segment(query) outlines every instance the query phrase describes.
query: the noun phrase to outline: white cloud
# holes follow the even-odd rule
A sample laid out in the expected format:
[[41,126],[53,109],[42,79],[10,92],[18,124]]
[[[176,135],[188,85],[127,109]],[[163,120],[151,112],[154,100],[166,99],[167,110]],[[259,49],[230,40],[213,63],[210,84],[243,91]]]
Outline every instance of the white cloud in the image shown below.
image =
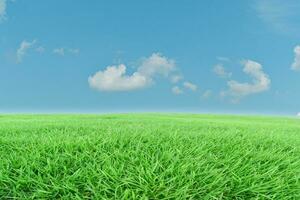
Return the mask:
[[241,83],[237,81],[233,80],[231,80],[227,82],[229,89],[226,93],[223,94],[229,95],[233,97],[234,102],[238,102],[240,98],[253,94],[263,92],[269,89],[271,82],[267,74],[266,75],[263,71],[262,65],[254,61],[248,60],[244,62],[244,67],[243,71],[254,79],[252,81],[251,83]]
[[299,45],[295,47],[294,50],[295,56],[294,61],[291,67],[291,69],[296,71],[300,71],[300,45]]
[[183,94],[183,92],[178,86],[174,86],[172,89],[172,93],[178,95]]
[[174,75],[170,77],[171,82],[173,83],[177,83],[184,78],[180,75]]
[[5,19],[6,11],[6,0],[0,0],[0,22]]
[[148,77],[152,77],[156,75],[162,75],[166,77],[173,71],[175,70],[175,61],[167,58],[158,53],[153,53],[149,58],[145,58],[138,69],[138,72]]
[[22,62],[23,58],[26,54],[26,53],[36,42],[36,40],[31,41],[33,42],[29,42],[25,40],[21,42],[20,46],[17,50],[16,57],[17,55],[17,61],[18,63]]
[[296,114],[298,115],[296,116],[300,117],[300,112]]
[[45,48],[41,46],[38,47],[34,50],[39,53],[41,53],[45,52]]
[[72,54],[79,54],[80,53],[80,49],[76,48],[77,49],[68,49],[68,51]]
[[92,76],[89,77],[88,80],[90,87],[97,89],[101,91],[125,91],[134,90],[138,89],[143,88],[149,84],[149,80],[138,72],[133,73],[131,76],[126,75],[126,66],[122,64],[118,66],[110,66],[105,69],[107,70],[97,72],[97,73]]
[[202,95],[202,97],[206,99],[211,97],[212,95],[212,91],[210,90],[206,90]]
[[213,70],[215,74],[222,78],[230,78],[232,75],[232,73],[226,71],[223,65],[221,64],[217,64],[214,68]]
[[74,54],[78,54],[80,53],[80,49],[76,48],[72,49],[74,48],[65,48],[61,47],[59,48],[55,48],[53,51],[53,53],[61,56],[65,56],[67,53]]
[[255,6],[254,7],[258,16],[264,23],[277,31],[285,33],[294,33],[298,34],[299,28],[298,23],[300,6],[300,2],[296,0],[294,1],[272,0],[256,0]]
[[188,82],[187,81],[183,83],[183,86],[188,89],[194,91],[196,91],[198,87],[196,87],[198,86],[190,82]]
[[152,84],[157,76],[168,77],[175,69],[175,61],[167,58],[158,53],[154,53],[149,57],[143,59],[141,63],[138,67],[136,71],[131,75],[126,75],[126,67],[123,63],[118,66],[111,66],[107,67],[104,71],[99,71],[93,75],[89,77],[88,81],[90,86],[91,87],[97,89],[101,91],[126,91],[139,89],[144,88]]
[[54,52],[52,53],[57,54],[61,56],[64,56],[65,54],[65,49],[63,48],[57,48],[52,51]]

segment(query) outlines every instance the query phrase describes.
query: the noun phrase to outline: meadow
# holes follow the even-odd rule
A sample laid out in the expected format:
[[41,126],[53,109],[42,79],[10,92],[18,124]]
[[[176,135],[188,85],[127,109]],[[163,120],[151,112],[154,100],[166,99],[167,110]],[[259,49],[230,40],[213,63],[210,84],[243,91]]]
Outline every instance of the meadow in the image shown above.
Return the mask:
[[0,115],[0,199],[300,199],[300,119],[295,118],[251,116],[202,115],[194,114],[110,114],[108,115]]

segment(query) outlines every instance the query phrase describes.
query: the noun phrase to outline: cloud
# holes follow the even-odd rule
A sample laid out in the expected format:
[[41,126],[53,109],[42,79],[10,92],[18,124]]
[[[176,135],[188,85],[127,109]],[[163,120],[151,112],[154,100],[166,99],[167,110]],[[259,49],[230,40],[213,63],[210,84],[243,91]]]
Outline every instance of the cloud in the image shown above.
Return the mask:
[[171,75],[172,71],[176,71],[175,61],[167,58],[158,53],[153,53],[150,57],[142,59],[142,61],[135,72],[130,75],[126,75],[126,67],[123,63],[118,66],[111,66],[107,67],[104,71],[99,71],[93,75],[88,78],[89,86],[100,91],[127,91],[140,89],[151,85],[155,83],[155,79],[158,77],[163,77],[167,78]]
[[249,95],[263,92],[269,89],[270,87],[271,81],[268,76],[268,75],[263,72],[263,70],[262,65],[254,61],[248,60],[243,62],[244,66],[244,67],[243,71],[251,77],[253,78],[252,82],[250,83],[241,83],[237,81],[233,80],[228,81],[227,84],[229,88],[228,92],[223,93],[223,97],[225,95],[229,95],[234,98],[233,99],[234,102],[238,102],[241,98]]
[[172,93],[178,95],[183,94],[183,90],[181,90],[178,86],[174,86],[172,89]]
[[198,86],[190,82],[188,82],[187,81],[183,83],[183,86],[188,89],[192,91],[196,91],[198,87],[196,87]]
[[6,0],[0,0],[0,22],[5,19],[6,13]]
[[65,54],[65,49],[63,48],[57,48],[52,51],[54,52],[52,53],[57,54],[61,56],[64,56]]
[[291,69],[296,71],[300,71],[300,45],[299,45],[295,47],[294,50],[295,55],[294,62],[292,64]]
[[80,49],[76,48],[72,49],[74,48],[65,48],[61,47],[59,48],[55,48],[53,51],[53,53],[61,56],[65,56],[67,53],[74,54],[78,54],[80,53]]
[[180,75],[174,75],[170,77],[171,82],[173,83],[177,83],[183,79],[184,78]]
[[17,55],[17,62],[20,63],[22,62],[23,58],[26,54],[26,53],[36,42],[36,40],[31,41],[33,42],[29,42],[25,40],[21,42],[20,46],[17,50],[16,57]]
[[101,91],[127,91],[139,89],[146,87],[149,83],[149,80],[138,72],[133,73],[131,76],[126,75],[126,66],[122,64],[118,66],[110,66],[105,69],[107,70],[97,72],[97,73],[92,76],[89,77],[88,80],[90,87],[97,89]]
[[215,74],[222,78],[230,78],[232,75],[232,73],[228,72],[227,73],[223,65],[222,64],[218,64],[214,67],[213,71]]
[[300,112],[296,114],[298,115],[296,116],[300,117]]
[[254,7],[257,14],[260,19],[269,26],[271,27],[277,31],[287,33],[293,32],[294,33],[298,33],[299,29],[298,23],[300,6],[300,2],[296,0],[294,1],[272,0],[256,0],[255,6]]
[[38,47],[34,50],[39,53],[41,53],[45,52],[45,48],[41,46]]
[[173,71],[175,71],[175,61],[167,58],[158,53],[154,53],[148,58],[144,58],[139,68],[138,67],[138,72],[144,75],[145,76],[150,77],[158,75],[161,75],[167,77]]
[[212,96],[212,91],[211,90],[207,90],[202,94],[202,98],[208,99],[209,98]]

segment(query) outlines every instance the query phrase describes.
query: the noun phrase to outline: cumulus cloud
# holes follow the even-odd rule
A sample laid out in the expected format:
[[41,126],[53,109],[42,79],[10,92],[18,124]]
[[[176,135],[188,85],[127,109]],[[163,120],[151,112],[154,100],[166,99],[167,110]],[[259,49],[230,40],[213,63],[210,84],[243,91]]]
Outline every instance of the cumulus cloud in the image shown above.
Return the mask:
[[136,72],[131,75],[130,76],[126,75],[126,66],[122,64],[118,66],[110,66],[105,69],[107,70],[102,71],[98,71],[97,73],[92,76],[90,76],[88,80],[90,87],[97,89],[101,91],[125,91],[134,90],[138,89],[143,88],[149,84],[149,80],[138,72]]
[[294,62],[292,64],[291,69],[296,71],[300,71],[300,45],[299,45],[295,47],[294,50],[295,55]]
[[214,67],[213,71],[215,74],[222,78],[230,78],[232,75],[232,73],[226,71],[223,65],[222,64],[218,64]]
[[0,0],[0,22],[5,19],[6,11],[6,0]]
[[61,47],[59,48],[55,48],[53,51],[53,53],[61,56],[65,56],[67,53],[74,54],[78,54],[80,53],[80,49],[76,48],[65,48]]
[[243,68],[244,73],[248,74],[253,79],[251,83],[241,83],[237,81],[233,80],[228,81],[227,84],[229,88],[229,90],[225,93],[222,94],[224,95],[229,95],[233,97],[235,102],[238,102],[240,98],[253,94],[260,93],[265,91],[269,89],[271,82],[268,75],[264,73],[262,66],[262,65],[256,62],[251,60],[246,60],[248,61],[244,61],[244,70]]
[[300,117],[300,112],[296,114],[298,115],[296,116]]
[[166,77],[173,71],[175,71],[175,61],[167,58],[158,53],[154,53],[148,58],[144,58],[141,64],[138,69],[138,72],[144,75],[144,76],[151,77],[158,75],[161,75]]
[[17,61],[18,63],[22,62],[23,58],[26,54],[29,49],[36,43],[36,40],[34,40],[30,42],[29,42],[25,40],[21,42],[20,46],[17,50],[16,57],[17,55]]
[[144,58],[139,66],[138,66],[136,71],[130,75],[126,75],[126,65],[122,64],[118,66],[108,66],[104,71],[99,71],[93,75],[88,78],[88,80],[90,87],[94,88],[100,91],[126,91],[139,89],[147,87],[155,82],[155,78],[159,76],[164,77],[169,77],[174,70],[175,72],[175,61],[167,58],[158,53],[153,53],[149,58]]
[[183,90],[178,87],[179,86],[176,86],[172,87],[172,93],[178,95],[183,94]]
[[192,91],[196,91],[198,87],[196,87],[198,86],[190,82],[187,81],[183,83],[183,86],[188,89]]

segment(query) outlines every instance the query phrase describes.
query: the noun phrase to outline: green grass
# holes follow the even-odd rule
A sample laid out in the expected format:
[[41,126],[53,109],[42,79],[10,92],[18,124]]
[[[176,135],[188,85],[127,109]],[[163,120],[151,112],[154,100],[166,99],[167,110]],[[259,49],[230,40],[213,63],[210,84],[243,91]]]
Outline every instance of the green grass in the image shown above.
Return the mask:
[[208,115],[160,114],[118,114],[113,115],[0,115],[0,199],[300,199],[300,119],[292,118],[252,117]]

